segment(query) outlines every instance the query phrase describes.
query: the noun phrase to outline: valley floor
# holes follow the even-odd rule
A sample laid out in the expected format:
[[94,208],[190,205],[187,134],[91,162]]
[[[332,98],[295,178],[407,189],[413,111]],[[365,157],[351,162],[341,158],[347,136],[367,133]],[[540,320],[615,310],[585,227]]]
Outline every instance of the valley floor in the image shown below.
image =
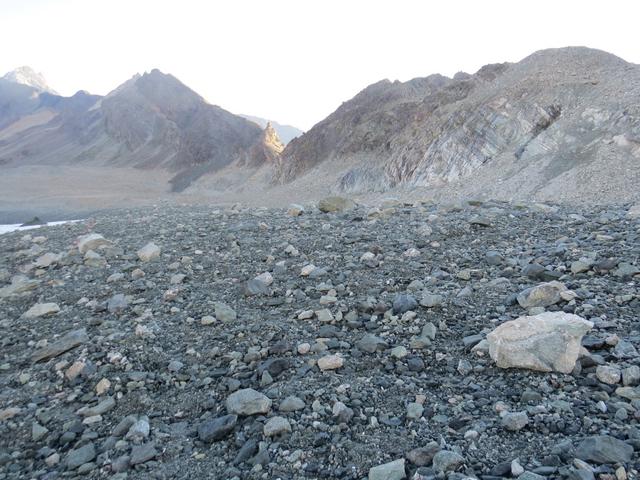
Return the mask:
[[[331,215],[312,208],[299,216],[280,208],[173,206],[127,208],[93,215],[91,220],[0,235],[0,479],[36,478],[191,479],[401,479],[464,478],[537,480],[544,478],[636,478],[640,467],[640,371],[640,292],[640,220],[627,217],[627,208],[518,206],[499,202],[474,202],[453,208],[390,202],[378,208],[361,207]],[[551,279],[558,280],[574,293],[554,300],[545,310],[577,314],[595,323],[572,374],[498,368],[481,345],[486,334],[502,323],[528,313],[516,300],[517,293]],[[77,238],[90,233],[103,235],[82,240]],[[101,207],[97,195],[90,207]],[[393,462],[381,470],[370,468]]]

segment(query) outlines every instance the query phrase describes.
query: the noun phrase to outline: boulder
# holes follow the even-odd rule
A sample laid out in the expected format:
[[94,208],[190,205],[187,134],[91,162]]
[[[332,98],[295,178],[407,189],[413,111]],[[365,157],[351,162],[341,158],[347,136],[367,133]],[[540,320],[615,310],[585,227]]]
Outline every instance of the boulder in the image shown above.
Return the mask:
[[109,246],[113,243],[106,239],[100,234],[93,233],[91,234],[85,235],[78,238],[78,249],[81,254],[86,254],[90,250],[96,251],[100,246]]
[[152,242],[150,242],[140,249],[137,253],[138,258],[143,262],[148,262],[160,256],[161,251],[160,247]]
[[263,433],[265,437],[270,437],[280,435],[286,433],[290,433],[292,430],[290,422],[285,418],[281,416],[277,416],[269,419],[266,423],[263,428]]
[[350,199],[343,197],[335,196],[331,196],[323,199],[318,203],[319,210],[325,213],[333,213],[347,211],[352,209],[356,206],[355,202]]
[[580,351],[582,337],[593,327],[593,323],[575,315],[562,312],[545,312],[534,316],[525,316],[504,323],[488,334],[489,354],[499,368],[522,368],[546,372],[554,371],[569,373],[573,370]]
[[565,285],[557,281],[551,281],[526,289],[517,295],[517,301],[523,308],[546,307],[558,303],[561,299],[561,292],[568,290]]
[[23,318],[36,318],[41,317],[46,315],[55,314],[60,311],[60,307],[55,303],[37,303],[30,308],[23,314]]
[[581,460],[590,461],[601,464],[606,463],[614,464],[615,463],[626,463],[630,461],[634,450],[632,446],[614,437],[606,435],[596,435],[585,439],[579,444],[574,455]]
[[397,460],[370,468],[368,476],[368,480],[401,480],[406,478],[405,469],[405,459],[399,459]]
[[441,450],[434,455],[433,460],[433,469],[437,472],[442,472],[453,471],[457,469],[457,468],[465,462],[464,457],[453,451]]
[[232,414],[205,421],[198,426],[198,436],[200,440],[206,443],[209,443],[223,439],[231,433],[236,426],[238,417]]
[[245,415],[265,414],[269,412],[271,408],[272,402],[268,397],[261,393],[250,388],[246,388],[233,393],[226,399],[226,406],[227,410],[230,414]]

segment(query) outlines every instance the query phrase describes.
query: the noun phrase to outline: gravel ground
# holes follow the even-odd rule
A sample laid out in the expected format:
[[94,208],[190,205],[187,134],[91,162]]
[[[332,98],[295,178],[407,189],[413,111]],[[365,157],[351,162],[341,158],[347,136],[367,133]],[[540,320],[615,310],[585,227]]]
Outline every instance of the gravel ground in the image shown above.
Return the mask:
[[[444,206],[387,201],[375,207],[359,206],[335,213],[323,213],[314,206],[286,209],[174,207],[112,211],[86,221],[0,235],[0,479],[35,478],[291,479],[518,478],[637,479],[640,443],[640,358],[636,349],[640,344],[640,219],[627,216],[628,206],[589,208],[481,202]],[[544,311],[574,313],[595,324],[582,341],[584,348],[571,373],[498,368],[486,350],[485,336],[503,322]],[[518,293],[547,281],[560,281],[570,293],[543,307],[522,308]]]

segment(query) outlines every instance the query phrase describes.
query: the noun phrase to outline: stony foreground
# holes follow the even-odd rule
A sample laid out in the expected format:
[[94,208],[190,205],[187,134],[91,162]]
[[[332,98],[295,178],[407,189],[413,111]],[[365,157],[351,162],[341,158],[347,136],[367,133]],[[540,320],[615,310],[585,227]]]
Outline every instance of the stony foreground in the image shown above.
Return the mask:
[[[456,207],[387,203],[372,209],[333,199],[320,205],[324,211],[296,206],[286,210],[192,208],[114,212],[83,222],[0,236],[0,479],[34,478],[299,479],[331,478],[383,480],[445,478],[567,478],[583,480],[637,478],[640,461],[640,357],[636,349],[640,342],[640,219],[626,208],[590,209],[474,202]],[[542,325],[565,333],[538,337],[522,331]],[[523,348],[500,345],[502,332],[518,336]]]

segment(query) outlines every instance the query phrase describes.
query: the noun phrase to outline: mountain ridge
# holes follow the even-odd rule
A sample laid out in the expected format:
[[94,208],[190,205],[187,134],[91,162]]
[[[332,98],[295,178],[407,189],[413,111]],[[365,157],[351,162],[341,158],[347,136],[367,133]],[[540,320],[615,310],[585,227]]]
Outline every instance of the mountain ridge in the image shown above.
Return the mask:
[[[256,124],[209,103],[174,77],[156,70],[134,76],[103,97],[80,92],[71,97],[64,97],[6,80],[0,80],[0,105],[4,103],[11,106],[4,111],[0,109],[0,127],[14,126],[9,134],[0,130],[0,165],[46,164],[84,164],[166,169],[175,173],[170,183],[172,190],[181,191],[202,175],[235,163],[256,168],[270,156],[265,152],[274,146],[259,144],[264,140],[263,131]],[[31,118],[24,129],[15,128],[16,122],[27,117]],[[3,96],[2,91],[10,92]]]
[[[437,75],[400,82],[380,81],[366,88],[285,148],[274,177],[275,184],[289,184],[310,173],[320,177],[330,171],[332,189],[345,192],[383,191],[398,187],[449,187],[456,184],[464,191],[480,191],[471,187],[480,172],[492,172],[486,176],[503,179],[511,196],[523,184],[521,173],[526,172],[533,184],[526,187],[528,195],[553,183],[553,190],[560,194],[563,174],[569,171],[584,176],[588,167],[598,164],[603,174],[610,162],[624,164],[637,177],[640,152],[640,111],[632,106],[640,102],[640,68],[608,53],[583,47],[567,47],[536,52],[519,62],[486,65],[472,75],[460,75],[453,79]],[[484,179],[488,192],[499,193],[490,179]],[[588,191],[597,189],[596,181],[588,181]]]

